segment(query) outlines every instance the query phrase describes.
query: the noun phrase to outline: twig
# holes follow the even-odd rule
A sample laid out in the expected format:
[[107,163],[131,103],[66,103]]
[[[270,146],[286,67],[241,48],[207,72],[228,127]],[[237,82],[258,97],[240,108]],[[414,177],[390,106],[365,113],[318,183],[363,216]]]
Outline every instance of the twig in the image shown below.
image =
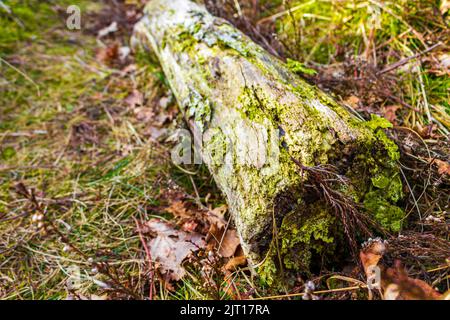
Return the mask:
[[[354,286],[341,288],[326,290],[321,290],[312,292],[312,294],[317,294],[332,293],[336,292],[349,291],[361,289],[366,287],[366,285],[362,286],[363,285],[359,286]],[[251,300],[258,300],[279,299],[283,298],[296,297],[303,296],[306,294],[303,292],[301,293],[290,294],[284,295],[278,295],[263,297],[254,298]]]
[[389,65],[385,68],[377,73],[377,75],[381,75],[385,73],[389,72],[400,67],[405,64],[411,60],[415,59],[433,50],[438,47],[443,43],[439,42],[430,47],[425,50],[418,53],[409,57],[403,59],[390,65]]
[[258,21],[257,20],[257,24],[263,24],[270,21],[274,21],[279,18],[285,15],[290,14],[306,6],[310,5],[316,1],[317,0],[312,0],[306,3],[302,3],[298,5],[288,9],[274,14],[268,17],[263,18]]
[[154,272],[152,258],[151,253],[144,238],[140,229],[141,229],[140,225],[135,217],[132,218],[135,222],[139,236],[141,242],[145,250],[149,265],[150,286],[149,293],[149,300],[153,300],[154,277]]
[[314,191],[324,199],[334,210],[335,215],[341,222],[351,250],[352,254],[355,258],[358,256],[356,237],[356,233],[358,229],[366,236],[371,236],[372,233],[368,226],[378,229],[382,231],[381,227],[366,215],[362,214],[359,210],[359,206],[351,197],[336,190],[332,183],[338,181],[344,184],[348,184],[347,180],[336,172],[336,168],[330,165],[320,165],[312,167],[305,166],[298,160],[291,156],[291,160],[303,171],[309,172],[310,176],[308,179],[312,185],[307,187],[312,187]]
[[15,71],[17,72],[34,85],[37,91],[37,95],[40,96],[40,91],[39,87],[34,80],[33,80],[26,74],[19,69],[14,66],[7,61],[1,57],[0,56],[0,60],[4,62],[4,63]]

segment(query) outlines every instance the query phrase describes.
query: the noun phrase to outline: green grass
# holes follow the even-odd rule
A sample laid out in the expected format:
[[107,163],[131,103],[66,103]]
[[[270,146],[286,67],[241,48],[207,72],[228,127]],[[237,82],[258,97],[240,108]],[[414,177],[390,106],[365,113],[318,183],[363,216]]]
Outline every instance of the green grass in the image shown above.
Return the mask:
[[[402,68],[396,69],[387,75],[396,78],[393,90],[394,94],[418,111],[403,110],[403,124],[413,128],[419,128],[431,123],[437,124],[442,134],[447,135],[450,129],[449,90],[450,79],[448,71],[437,75],[432,69],[444,70],[443,66],[439,64],[439,58],[448,51],[448,14],[442,15],[439,10],[440,1],[430,0],[421,1],[415,0],[388,1],[368,0],[346,0],[342,1],[320,0],[290,1],[289,10],[276,20],[278,36],[285,45],[288,56],[326,72],[330,64],[343,69],[342,63],[355,61],[358,71],[358,64],[364,73],[365,64],[380,69],[386,66],[419,53],[434,44],[442,42],[441,46],[424,56],[429,59],[413,59]],[[381,111],[382,107],[394,102],[386,100],[375,105]],[[354,86],[365,80],[354,80]],[[443,113],[437,110],[446,110],[448,114]],[[371,99],[367,99],[366,103],[370,105]],[[386,81],[380,77],[378,81]],[[345,76],[354,76],[352,73]]]
[[[94,58],[95,38],[65,29],[63,19],[54,11],[55,1],[5,1],[13,11],[12,15],[2,12],[0,23],[1,90],[0,111],[0,139],[1,143],[0,186],[0,296],[5,299],[65,299],[68,293],[66,286],[68,276],[67,269],[74,265],[79,267],[84,279],[78,293],[87,297],[102,290],[95,281],[110,281],[104,275],[92,273],[87,257],[106,260],[118,274],[121,283],[140,294],[144,284],[138,280],[142,266],[139,238],[135,235],[135,225],[132,218],[146,215],[145,206],[152,203],[158,191],[152,183],[159,169],[152,161],[153,152],[149,145],[137,145],[126,125],[127,118],[119,119],[113,126],[104,108],[115,108],[127,112],[119,96],[132,87],[131,79],[108,79],[111,71],[98,64]],[[40,232],[30,217],[37,212],[28,201],[14,191],[14,186],[20,182],[34,190],[47,218],[55,223],[63,234],[87,256],[81,256],[72,250],[64,251],[65,243],[52,232]],[[99,137],[98,142],[82,141],[75,144],[74,129],[79,124],[89,124]],[[81,6],[89,5],[88,1],[78,1]],[[67,2],[58,1],[61,8]],[[104,94],[99,98],[95,98],[97,94]]]

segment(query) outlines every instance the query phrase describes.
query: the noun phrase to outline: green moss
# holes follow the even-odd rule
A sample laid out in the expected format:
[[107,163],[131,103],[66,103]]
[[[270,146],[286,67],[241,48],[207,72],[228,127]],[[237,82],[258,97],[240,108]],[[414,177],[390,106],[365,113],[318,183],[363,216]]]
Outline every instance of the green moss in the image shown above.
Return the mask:
[[16,154],[16,149],[15,151],[14,147],[9,146],[2,149],[0,149],[1,151],[1,158],[5,160],[9,160],[13,158]]
[[[288,213],[284,218],[278,233],[277,241],[273,240],[270,247],[266,260],[257,270],[265,284],[272,285],[276,277],[280,275],[280,271],[284,270],[285,276],[289,276],[298,272],[309,272],[311,262],[313,255],[329,254],[333,252],[335,247],[335,239],[332,234],[332,227],[335,223],[335,218],[328,211],[322,202],[317,202],[311,205],[305,205],[300,199],[298,209]],[[281,261],[282,266],[278,266]]]
[[[284,265],[287,269],[296,271],[309,269],[310,260],[312,252],[320,253],[325,250],[325,245],[333,243],[334,239],[330,234],[330,227],[335,219],[329,214],[325,208],[321,208],[319,202],[310,208],[310,212],[299,214],[297,212],[287,215],[283,220],[280,230],[279,237],[281,241],[280,255],[282,255]],[[306,218],[302,216],[306,214],[310,216]]]
[[228,142],[226,137],[222,131],[218,128],[213,128],[208,131],[209,138],[205,139],[204,148],[205,148],[204,153],[211,157],[211,162],[210,162],[213,167],[219,167],[225,163],[225,159],[226,153],[228,149]]
[[[231,26],[227,24],[221,24],[212,28],[203,20],[203,16],[201,13],[197,15],[193,14],[193,20],[189,21],[188,25],[183,24],[175,28],[172,33],[168,33],[164,42],[165,44],[175,34],[178,41],[173,43],[174,47],[179,49],[179,52],[186,52],[194,48],[194,44],[201,42],[207,44],[210,48],[218,46],[223,50],[231,49],[241,56],[245,57],[249,57],[252,50],[247,46],[246,42],[242,40],[243,35]],[[194,54],[198,53],[196,50]]]
[[379,130],[375,134],[376,138],[384,145],[385,149],[387,152],[390,159],[395,162],[399,160],[400,158],[400,154],[398,148],[398,147],[392,140],[387,137],[385,133]]
[[379,189],[384,189],[384,197],[395,203],[402,197],[402,183],[400,178],[398,174],[393,176],[387,176],[385,172],[381,172],[373,177],[371,179],[373,186]]
[[225,24],[221,24],[223,25],[218,26],[217,34],[217,38],[224,48],[232,48],[242,56],[245,57],[250,57],[252,49],[249,49],[245,41],[242,41],[242,34],[234,29],[231,25]]
[[[183,29],[182,30],[180,26],[181,32],[179,32],[176,38],[178,42],[174,42],[173,44],[176,49],[177,52],[189,52],[190,49],[193,49],[193,46],[199,41],[190,32]],[[167,42],[167,38],[171,37],[171,35],[168,35],[166,39],[166,44]]]
[[402,183],[397,162],[400,157],[398,146],[390,139],[387,136],[383,129],[391,128],[392,124],[384,118],[375,115],[371,115],[371,120],[364,123],[373,136],[372,143],[368,145],[366,154],[360,156],[361,161],[366,165],[369,170],[371,183],[364,193],[363,202],[364,208],[386,229],[397,233],[401,227],[401,222],[404,218],[405,214],[396,204],[403,196]]
[[370,120],[365,122],[366,126],[375,131],[376,130],[380,128],[382,129],[391,128],[393,127],[392,123],[390,122],[386,119],[377,115],[373,114],[371,114],[371,118]]
[[[297,124],[290,121],[293,117],[298,117],[294,110],[298,109],[288,105],[282,105],[272,98],[267,96],[263,89],[259,87],[244,87],[242,93],[238,98],[239,104],[238,110],[243,117],[257,123],[266,124],[268,119],[274,128],[280,129],[279,140],[280,146],[289,150],[291,155],[296,157],[300,157],[303,164],[312,166],[318,164],[328,163],[328,154],[333,148],[336,138],[330,131],[327,123],[321,115],[320,112],[310,105],[308,97],[314,97],[315,92],[315,88],[306,84],[297,88],[291,87],[301,98],[299,101],[303,110],[301,117],[305,119],[300,130]],[[285,132],[292,132],[288,139],[285,135]]]
[[241,95],[239,96],[238,101],[242,107],[237,110],[242,113],[244,117],[252,121],[255,121],[259,123],[263,123],[265,119],[273,120],[273,118],[269,112],[267,112],[268,106],[268,101],[263,98],[263,94],[261,88],[249,87],[244,87]]
[[390,180],[389,177],[388,177],[383,174],[379,174],[371,178],[372,184],[376,187],[380,188],[384,188],[389,185]]
[[374,218],[386,229],[393,232],[397,232],[401,230],[402,224],[405,214],[403,210],[396,206],[391,204],[386,198],[385,190],[374,190],[367,193],[364,200],[364,207],[373,214]]
[[260,283],[265,286],[271,286],[275,283],[277,279],[278,269],[273,259],[273,256],[269,252],[267,257],[263,264],[258,268],[258,272]]
[[403,210],[399,208],[396,204],[403,196],[403,188],[401,179],[397,168],[387,167],[381,169],[377,167],[378,171],[371,178],[372,185],[369,187],[369,191],[365,194],[363,204],[365,209],[374,216],[375,220],[379,222],[384,228],[390,231],[396,232],[400,231],[401,226],[401,222],[404,218],[405,214]]
[[400,154],[397,145],[390,139],[387,136],[381,129],[393,128],[393,125],[388,120],[377,115],[371,114],[371,120],[365,122],[366,127],[368,127],[374,134],[377,141],[383,146],[385,151],[386,151],[389,158],[392,162],[394,162],[400,159]]
[[293,72],[299,74],[313,75],[317,74],[317,71],[313,69],[308,68],[302,63],[288,58],[286,62],[286,66]]

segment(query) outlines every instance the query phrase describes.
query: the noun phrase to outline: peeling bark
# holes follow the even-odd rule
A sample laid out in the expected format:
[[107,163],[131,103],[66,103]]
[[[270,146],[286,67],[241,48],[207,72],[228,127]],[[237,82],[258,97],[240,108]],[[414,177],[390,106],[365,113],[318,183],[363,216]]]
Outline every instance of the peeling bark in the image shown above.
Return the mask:
[[[336,219],[330,212],[330,208],[320,200],[306,199],[302,186],[308,179],[308,172],[301,173],[293,158],[304,166],[311,167],[330,163],[352,183],[341,190],[358,202],[373,208],[367,212],[388,227],[402,217],[390,217],[387,212],[378,210],[378,205],[393,206],[401,195],[401,185],[396,164],[398,153],[396,146],[386,136],[382,129],[389,127],[387,123],[376,117],[366,123],[360,120],[326,94],[307,83],[288,69],[283,62],[272,56],[227,22],[208,13],[203,6],[187,0],[153,0],[146,6],[144,17],[135,27],[132,45],[150,51],[157,56],[179,105],[191,129],[202,137],[201,156],[227,200],[245,252],[254,266],[259,266],[270,273],[279,267],[296,270],[307,270],[311,251],[320,251],[317,245],[330,246],[336,241],[333,235]],[[278,230],[278,247],[274,250],[274,233]],[[366,205],[369,194],[371,202]]]

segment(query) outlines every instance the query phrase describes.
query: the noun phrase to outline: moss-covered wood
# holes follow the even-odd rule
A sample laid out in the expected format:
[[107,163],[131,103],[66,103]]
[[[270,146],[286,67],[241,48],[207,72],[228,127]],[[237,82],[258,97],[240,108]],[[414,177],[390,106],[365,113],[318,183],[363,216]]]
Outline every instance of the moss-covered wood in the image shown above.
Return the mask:
[[395,204],[402,196],[402,187],[396,162],[399,156],[396,145],[382,132],[390,123],[375,116],[368,122],[361,121],[323,92],[302,80],[281,61],[273,57],[227,22],[208,13],[203,6],[187,0],[151,0],[145,9],[145,17],[136,25],[132,44],[148,50],[157,56],[180,107],[191,128],[202,136],[201,155],[227,199],[233,219],[240,234],[244,250],[265,281],[270,283],[276,270],[304,271],[308,269],[313,255],[333,251],[345,228],[326,200],[306,194],[305,183],[313,183],[309,170],[301,170],[299,165],[310,168],[330,164],[350,183],[333,183],[334,188],[362,206],[363,211],[391,231],[399,231],[403,213]]

